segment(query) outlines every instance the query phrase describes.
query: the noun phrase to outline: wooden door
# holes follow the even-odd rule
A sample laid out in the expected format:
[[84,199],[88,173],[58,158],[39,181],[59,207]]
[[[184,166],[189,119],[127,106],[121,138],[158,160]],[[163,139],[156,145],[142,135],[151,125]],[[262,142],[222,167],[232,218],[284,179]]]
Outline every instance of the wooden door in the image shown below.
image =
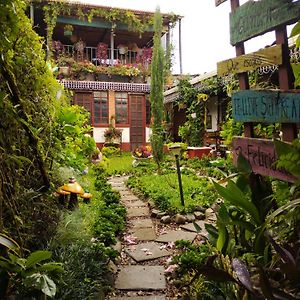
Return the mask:
[[130,144],[131,150],[133,150],[138,146],[144,145],[145,143],[146,112],[145,107],[145,99],[144,95],[135,95],[133,94],[129,96],[130,114]]

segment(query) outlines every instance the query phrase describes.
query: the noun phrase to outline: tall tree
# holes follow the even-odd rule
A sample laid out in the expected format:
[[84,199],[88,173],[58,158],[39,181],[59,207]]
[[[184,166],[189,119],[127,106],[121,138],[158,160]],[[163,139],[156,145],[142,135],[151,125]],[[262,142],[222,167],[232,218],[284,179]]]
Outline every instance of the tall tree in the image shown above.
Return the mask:
[[163,156],[164,133],[163,118],[163,95],[164,73],[164,68],[165,62],[164,55],[164,51],[161,44],[162,24],[162,17],[159,8],[157,8],[154,17],[154,31],[155,29],[154,39],[153,54],[151,66],[151,83],[150,98],[151,104],[152,122],[151,126],[152,132],[150,139],[153,152],[154,159],[157,164],[159,169]]

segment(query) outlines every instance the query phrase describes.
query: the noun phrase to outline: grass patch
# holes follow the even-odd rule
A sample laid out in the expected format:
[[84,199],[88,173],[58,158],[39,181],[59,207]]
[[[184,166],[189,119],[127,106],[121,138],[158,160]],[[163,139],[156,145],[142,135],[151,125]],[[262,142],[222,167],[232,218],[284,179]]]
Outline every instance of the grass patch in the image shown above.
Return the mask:
[[133,159],[131,155],[131,152],[122,152],[117,156],[113,156],[109,157],[107,162],[106,171],[108,175],[121,174],[127,174],[132,172],[133,171],[133,167],[132,165]]
[[[177,175],[174,171],[173,173],[158,175],[151,174],[137,177],[131,177],[128,182],[129,186],[134,187],[141,191],[145,197],[153,199],[159,209],[173,213],[183,211],[184,209],[181,204],[180,199]],[[214,203],[218,197],[212,184],[207,178],[198,178],[197,176],[190,174],[182,174],[182,181],[185,205],[185,211],[190,212],[194,211],[195,207],[200,205],[207,207]]]

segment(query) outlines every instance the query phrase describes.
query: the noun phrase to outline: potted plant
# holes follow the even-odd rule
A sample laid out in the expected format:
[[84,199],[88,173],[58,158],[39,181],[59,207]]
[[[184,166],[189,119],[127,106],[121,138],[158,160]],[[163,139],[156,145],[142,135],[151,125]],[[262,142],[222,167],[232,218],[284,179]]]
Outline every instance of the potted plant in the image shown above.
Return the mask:
[[112,117],[111,115],[109,128],[107,128],[104,132],[105,143],[108,144],[114,144],[118,145],[121,144],[122,130],[115,127],[115,119],[113,115]]
[[73,28],[74,29],[72,25],[70,24],[66,24],[64,27],[64,36],[72,36],[73,32]]

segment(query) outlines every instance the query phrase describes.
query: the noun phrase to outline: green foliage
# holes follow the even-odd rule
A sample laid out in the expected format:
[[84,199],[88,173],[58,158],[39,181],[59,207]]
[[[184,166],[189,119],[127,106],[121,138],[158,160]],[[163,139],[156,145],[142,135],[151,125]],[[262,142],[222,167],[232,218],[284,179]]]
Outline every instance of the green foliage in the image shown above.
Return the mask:
[[184,79],[180,81],[178,86],[179,90],[179,97],[177,101],[179,106],[183,104],[187,106],[186,112],[187,120],[184,125],[180,126],[178,133],[182,140],[190,146],[202,146],[205,130],[205,114],[206,116],[205,102],[208,96],[206,94],[202,94],[195,88],[191,84],[188,80]]
[[[128,181],[128,185],[137,189],[147,198],[151,198],[155,203],[159,209],[173,213],[182,211],[182,207],[180,203],[180,199],[178,187],[177,174],[174,172],[169,172],[168,174],[156,175],[151,174],[147,175],[139,175],[134,177],[130,177]],[[182,174],[182,181],[186,211],[193,211],[195,207],[200,205],[204,206],[208,206],[215,202],[216,196],[212,184],[205,178],[198,178],[194,175],[188,174]]]
[[274,141],[276,149],[277,155],[278,153],[279,158],[276,164],[278,168],[282,168],[288,171],[299,179],[300,177],[300,137],[296,138],[291,144],[277,140]]
[[56,138],[53,149],[53,155],[55,159],[59,164],[71,167],[82,171],[89,162],[92,155],[96,149],[96,144],[93,138],[88,134],[91,132],[91,128],[88,124],[89,113],[82,107],[74,105],[75,106],[63,106],[58,113],[56,127]]
[[114,157],[115,156],[119,156],[120,158],[121,153],[120,148],[118,148],[110,146],[104,146],[101,150],[102,154],[108,158]]
[[151,113],[153,118],[153,122],[151,125],[152,133],[150,138],[152,149],[153,156],[155,161],[159,167],[163,157],[164,134],[163,117],[163,95],[164,73],[165,60],[164,59],[164,51],[161,45],[162,19],[159,9],[157,9],[154,16],[154,31],[155,29],[154,40],[153,53],[151,65],[151,87],[150,91]]
[[63,272],[62,264],[51,262],[44,262],[51,258],[53,252],[47,251],[36,251],[31,253],[27,258],[23,257],[19,254],[11,252],[9,247],[5,256],[0,256],[0,264],[1,268],[0,277],[0,285],[2,288],[0,295],[4,298],[14,295],[28,296],[33,295],[38,291],[50,297],[54,297],[56,293],[56,285],[52,278],[57,278],[59,273]]

